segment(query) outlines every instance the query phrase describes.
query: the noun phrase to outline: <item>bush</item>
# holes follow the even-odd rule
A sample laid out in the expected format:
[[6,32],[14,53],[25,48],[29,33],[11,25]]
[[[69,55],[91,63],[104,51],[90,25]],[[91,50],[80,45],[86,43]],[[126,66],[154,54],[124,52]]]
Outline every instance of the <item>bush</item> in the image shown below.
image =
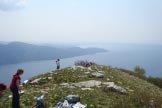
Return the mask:
[[75,62],[75,66],[80,66],[87,67],[95,64],[95,63],[87,61],[88,60],[83,61],[85,60],[80,60]]
[[162,88],[162,78],[157,78],[149,77],[148,76],[147,81],[152,83],[161,88]]
[[139,66],[136,66],[134,69],[135,74],[139,77],[144,77],[146,72],[145,71],[144,69]]

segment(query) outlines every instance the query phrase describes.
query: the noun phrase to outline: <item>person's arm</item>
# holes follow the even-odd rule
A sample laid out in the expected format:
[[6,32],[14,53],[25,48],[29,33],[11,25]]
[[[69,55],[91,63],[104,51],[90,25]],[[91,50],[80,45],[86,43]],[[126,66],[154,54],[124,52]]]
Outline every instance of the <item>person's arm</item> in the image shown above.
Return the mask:
[[16,86],[17,86],[19,92],[21,92],[20,86],[20,82],[19,78],[16,82]]

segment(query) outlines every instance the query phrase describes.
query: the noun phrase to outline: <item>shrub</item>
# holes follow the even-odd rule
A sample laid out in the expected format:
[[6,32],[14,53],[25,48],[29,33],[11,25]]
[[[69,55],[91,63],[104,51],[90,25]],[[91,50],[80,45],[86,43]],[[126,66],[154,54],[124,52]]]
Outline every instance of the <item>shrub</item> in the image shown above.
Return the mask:
[[85,60],[80,60],[75,62],[75,66],[81,66],[85,67],[90,66],[96,64],[94,62],[90,62],[86,60],[84,61]]
[[139,66],[136,66],[134,69],[135,74],[139,77],[144,77],[146,72],[145,71],[144,69]]

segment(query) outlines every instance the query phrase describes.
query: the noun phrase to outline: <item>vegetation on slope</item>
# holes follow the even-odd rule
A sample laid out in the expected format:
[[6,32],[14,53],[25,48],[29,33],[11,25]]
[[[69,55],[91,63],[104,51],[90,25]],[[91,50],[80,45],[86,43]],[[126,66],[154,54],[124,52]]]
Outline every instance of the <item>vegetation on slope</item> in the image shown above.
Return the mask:
[[[47,108],[53,108],[54,104],[55,104],[59,101],[64,99],[67,95],[79,95],[81,100],[81,103],[86,104],[87,104],[87,108],[162,108],[162,89],[150,83],[132,75],[131,75],[120,69],[114,68],[108,66],[104,66],[93,64],[92,66],[88,68],[79,66],[73,67],[69,67],[64,69],[58,70],[37,76],[30,79],[30,83],[31,82],[36,79],[41,78],[41,80],[39,80],[39,84],[34,85],[28,84],[22,87],[25,92],[22,96],[21,94],[21,100],[20,100],[22,108],[30,108],[35,104],[36,98],[40,96],[41,95],[41,91],[48,91],[49,94],[46,100],[46,102]],[[113,90],[107,90],[104,86],[98,87],[92,87],[92,90],[82,90],[82,89],[78,87],[74,88],[66,88],[60,85],[60,84],[65,83],[75,83],[83,81],[87,81],[90,80],[95,80],[103,82],[113,82],[119,86],[120,86],[127,90],[126,94],[121,93],[112,91]],[[0,101],[0,108],[9,108],[11,105],[11,99],[7,98],[10,93],[8,89],[6,92],[6,96],[3,97]],[[94,72],[103,72],[105,77],[101,78],[97,78],[92,76],[93,71]]]

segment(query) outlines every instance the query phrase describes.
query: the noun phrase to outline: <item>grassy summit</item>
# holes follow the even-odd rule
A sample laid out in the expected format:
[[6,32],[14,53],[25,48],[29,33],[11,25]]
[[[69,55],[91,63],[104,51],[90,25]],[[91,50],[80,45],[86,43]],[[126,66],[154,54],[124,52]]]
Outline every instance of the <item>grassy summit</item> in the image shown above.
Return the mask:
[[[37,76],[30,79],[30,83],[36,79],[39,79],[33,84],[26,84],[22,89],[26,92],[21,96],[21,100],[20,100],[22,108],[31,108],[34,104],[37,97],[41,96],[41,91],[48,91],[49,94],[46,100],[47,108],[53,108],[54,104],[55,104],[59,101],[64,99],[67,95],[79,95],[81,100],[82,105],[83,104],[87,104],[87,108],[162,108],[162,89],[161,89],[154,85],[136,77],[128,74],[120,69],[114,68],[107,66],[95,65],[90,66],[92,67],[87,68],[79,66],[69,67],[64,69],[58,70]],[[0,108],[9,108],[11,105],[11,99],[8,98],[9,93],[10,94],[9,90],[7,90],[4,97],[0,100]],[[126,93],[124,93],[112,90],[113,89],[108,89],[106,83],[110,83],[109,82],[113,83],[118,86],[126,90]],[[96,81],[94,86],[93,85],[89,86],[84,83],[82,83],[86,81]],[[96,73],[100,75],[104,75],[103,77],[97,78],[95,75]],[[99,82],[101,83],[96,83]]]

